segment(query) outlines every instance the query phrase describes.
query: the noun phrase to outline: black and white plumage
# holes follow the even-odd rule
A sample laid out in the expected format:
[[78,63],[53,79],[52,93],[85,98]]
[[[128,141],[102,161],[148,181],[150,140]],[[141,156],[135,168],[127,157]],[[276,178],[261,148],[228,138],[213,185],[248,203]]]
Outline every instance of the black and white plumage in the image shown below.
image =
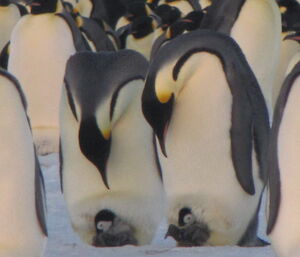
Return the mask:
[[28,101],[28,114],[30,118],[32,127],[34,140],[37,146],[37,150],[39,154],[43,154],[58,151],[59,132],[58,130],[59,102],[65,67],[67,59],[74,53],[86,49],[80,32],[71,16],[63,11],[62,6],[60,1],[49,0],[45,1],[37,0],[31,1],[31,14],[23,16],[13,30],[10,45],[10,53],[8,63],[8,70],[17,77],[21,84]]
[[298,167],[299,151],[299,133],[300,123],[299,116],[297,111],[299,107],[300,73],[300,57],[298,52],[297,58],[298,62],[293,62],[282,86],[275,108],[272,128],[271,132],[269,156],[268,161],[268,172],[269,176],[268,181],[269,196],[268,223],[267,232],[271,240],[274,249],[278,256],[283,257],[295,257],[300,255],[300,242],[299,233],[300,229],[299,222],[299,217],[300,213],[298,191],[299,193],[299,171]]
[[279,9],[275,1],[273,0],[235,0],[231,1],[213,0],[212,4],[207,10],[200,27],[202,29],[209,29],[229,35],[239,44],[246,58],[258,81],[264,95],[270,115],[272,112],[272,90],[279,60],[281,36],[281,21]]
[[239,47],[231,38],[218,33],[198,30],[176,38],[160,48],[156,56],[151,63],[146,81],[142,99],[142,104],[144,116],[153,128],[161,146],[162,153],[160,157],[163,173],[163,177],[169,208],[168,215],[169,223],[178,226],[178,215],[182,209],[189,208],[196,220],[191,226],[179,227],[179,231],[171,227],[174,237],[181,240],[178,244],[211,245],[224,245],[228,244],[253,245],[262,243],[256,237],[257,219],[258,209],[266,175],[265,170],[265,158],[268,142],[269,126],[268,113],[264,99],[256,79]]
[[0,250],[1,256],[14,257],[14,256],[25,257],[31,256],[36,257],[42,257],[46,245],[47,233],[44,185],[39,163],[36,155],[30,128],[29,120],[26,114],[26,101],[19,84],[15,77],[0,68],[0,86],[1,100],[0,113],[2,116],[2,121],[0,125],[1,141],[1,158],[0,156],[1,169],[0,204],[1,202],[0,215],[0,223],[1,227],[0,238],[1,249]]
[[[61,107],[61,155],[62,165],[61,169],[63,189],[64,194],[74,230],[78,233],[83,241],[98,246],[117,246],[128,243],[145,244],[150,242],[163,214],[163,192],[162,183],[158,169],[153,141],[153,133],[151,127],[147,124],[142,115],[140,98],[142,93],[145,75],[149,64],[144,57],[132,50],[121,50],[117,52],[89,53],[79,53],[71,57],[67,65]],[[100,235],[94,226],[98,224],[98,214],[106,209],[113,214],[117,222],[112,217],[110,221],[111,227]]]

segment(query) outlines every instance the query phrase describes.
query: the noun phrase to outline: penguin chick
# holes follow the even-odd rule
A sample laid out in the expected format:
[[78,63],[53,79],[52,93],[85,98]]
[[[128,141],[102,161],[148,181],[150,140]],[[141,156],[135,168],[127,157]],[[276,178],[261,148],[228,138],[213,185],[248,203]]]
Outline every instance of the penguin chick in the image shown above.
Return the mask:
[[192,246],[200,246],[204,245],[209,238],[210,234],[209,230],[206,224],[196,221],[196,217],[193,214],[190,208],[184,207],[179,211],[178,218],[178,226],[171,224],[169,227],[165,237],[166,238],[170,236],[174,238],[177,242],[179,246],[183,247]]
[[95,220],[96,235],[93,239],[93,245],[97,247],[105,247],[129,245],[137,245],[137,241],[134,237],[134,230],[127,223],[123,221],[115,215],[112,211],[108,210],[102,210],[96,215]]

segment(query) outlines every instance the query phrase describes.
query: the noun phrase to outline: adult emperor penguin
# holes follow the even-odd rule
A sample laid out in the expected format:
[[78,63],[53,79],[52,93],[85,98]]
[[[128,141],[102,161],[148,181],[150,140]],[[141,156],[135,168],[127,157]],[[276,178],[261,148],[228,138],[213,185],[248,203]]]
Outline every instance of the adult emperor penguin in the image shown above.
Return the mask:
[[224,33],[231,36],[240,46],[246,58],[255,74],[264,95],[270,114],[272,111],[272,91],[275,74],[277,70],[279,59],[281,36],[281,19],[278,6],[274,0],[232,0],[234,1],[213,0],[212,5],[208,8],[201,24],[201,29],[209,29]]
[[1,98],[0,113],[3,119],[0,125],[1,141],[1,155],[0,159],[1,171],[0,200],[0,224],[1,228],[0,237],[0,256],[23,257],[42,257],[46,243],[47,235],[47,231],[45,215],[44,188],[43,180],[38,160],[36,156],[29,124],[28,118],[26,114],[26,102],[18,82],[13,76],[0,68],[0,92]]
[[300,31],[300,7],[299,3],[295,0],[291,1],[279,1],[280,11],[281,9],[282,25],[281,45],[280,52],[280,60],[277,71],[275,77],[275,81],[273,89],[272,98],[272,104],[274,108],[281,88],[281,87],[286,76],[286,71],[290,61],[297,52],[300,52],[300,44],[294,40],[289,40],[289,36],[293,36],[296,31]]
[[1,34],[0,41],[0,53],[4,47],[8,42],[10,39],[11,33],[13,29],[13,28],[21,17],[22,15],[26,14],[26,9],[20,5],[11,3],[9,0],[0,0],[0,30]]
[[158,26],[156,19],[150,16],[142,16],[136,18],[128,27],[127,25],[125,30],[120,29],[119,31],[122,31],[121,35],[120,33],[121,48],[125,48],[130,49],[137,51],[145,56],[148,60],[150,59],[151,49],[155,36],[155,30]]
[[55,151],[58,151],[59,131],[58,127],[59,123],[59,102],[65,67],[67,59],[77,50],[84,50],[85,48],[82,42],[82,37],[73,19],[67,14],[62,13],[62,6],[60,0],[34,0],[29,3],[31,6],[31,14],[24,16],[15,27],[12,33],[10,48],[10,54],[8,62],[8,70],[17,77],[21,84],[28,101],[28,114],[30,118],[33,131],[33,135],[37,148],[38,154],[44,154]]
[[298,95],[300,88],[300,54],[298,52],[296,61],[292,60],[290,69],[281,89],[275,108],[270,141],[270,148],[268,162],[268,172],[269,176],[268,180],[269,196],[269,217],[267,231],[272,243],[273,248],[279,257],[295,257],[300,255],[300,239],[299,235],[300,231],[299,220],[300,213],[298,193],[299,187],[298,157],[299,151],[298,147],[299,137],[297,132],[300,127],[300,121],[296,111],[299,105]]
[[126,244],[142,245],[150,243],[164,213],[164,197],[160,171],[155,150],[153,131],[144,119],[141,109],[141,96],[143,89],[145,75],[149,64],[144,57],[132,50],[121,50],[117,52],[87,53],[78,53],[71,57],[67,64],[65,79],[65,86],[63,90],[60,113],[61,129],[61,169],[63,190],[73,228],[79,235],[84,242],[98,246],[120,246]]
[[145,118],[153,128],[161,147],[160,161],[162,166],[164,186],[167,195],[169,228],[167,235],[175,238],[180,246],[216,245],[259,245],[263,244],[256,234],[259,205],[265,178],[265,160],[269,131],[269,124],[267,108],[261,90],[253,73],[238,45],[229,36],[211,31],[197,30],[178,37],[161,47],[150,65],[142,98],[142,107]]

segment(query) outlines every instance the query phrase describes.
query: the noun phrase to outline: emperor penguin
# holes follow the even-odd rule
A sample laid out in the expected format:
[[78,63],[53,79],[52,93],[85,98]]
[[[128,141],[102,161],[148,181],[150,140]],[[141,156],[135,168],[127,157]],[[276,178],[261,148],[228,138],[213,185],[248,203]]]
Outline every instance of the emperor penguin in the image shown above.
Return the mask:
[[276,103],[270,140],[270,147],[268,159],[268,190],[269,196],[268,219],[267,233],[271,241],[273,248],[279,257],[295,257],[300,256],[300,232],[299,219],[300,215],[299,200],[298,194],[300,185],[299,183],[298,160],[299,151],[298,146],[299,139],[298,130],[300,127],[300,121],[296,111],[299,105],[300,77],[300,53],[298,53],[292,61],[288,70],[288,74],[285,79]]
[[240,46],[258,81],[266,101],[270,115],[272,112],[272,92],[275,74],[278,66],[281,40],[281,19],[278,6],[274,0],[234,0],[230,1],[226,0],[213,0],[205,15],[201,24],[201,29],[209,29],[230,35]]
[[120,28],[119,32],[120,36],[121,48],[131,49],[137,51],[143,55],[149,60],[150,59],[151,49],[154,39],[155,35],[155,31],[158,26],[157,20],[150,16],[142,16],[136,18],[131,24],[124,29]]
[[165,191],[167,199],[169,228],[166,236],[172,236],[180,246],[197,246],[208,245],[212,246],[231,245],[251,246],[264,244],[256,235],[258,219],[258,210],[266,176],[265,163],[269,132],[269,119],[265,101],[256,78],[240,48],[231,37],[213,31],[197,30],[177,37],[161,47],[150,65],[142,97],[142,107],[144,116],[153,129],[160,145],[159,159],[161,164]]
[[19,84],[15,77],[0,68],[0,92],[1,98],[0,113],[3,121],[0,123],[1,143],[1,153],[0,162],[1,166],[0,205],[0,224],[1,228],[0,235],[0,256],[23,257],[42,257],[44,252],[47,239],[47,235],[45,198],[43,179],[38,160],[36,155],[28,118],[26,114],[26,101]]
[[272,98],[272,104],[274,109],[282,84],[285,78],[287,74],[286,75],[287,68],[290,62],[294,55],[300,52],[300,45],[297,41],[288,39],[295,36],[293,34],[300,30],[300,4],[295,0],[293,1],[279,1],[279,6],[281,11],[282,25],[281,45],[280,50],[280,56],[278,68],[275,77],[275,81],[273,89]]
[[84,242],[100,247],[111,246],[119,246],[127,244],[140,245],[149,244],[164,214],[164,193],[154,138],[153,131],[144,119],[141,108],[141,99],[148,63],[143,56],[132,50],[119,50],[118,52],[78,53],[71,57],[67,64],[60,110],[61,164],[62,187],[73,228]]
[[22,15],[26,14],[27,11],[26,11],[25,7],[21,6],[22,5],[12,3],[8,0],[0,0],[0,31],[1,35],[0,40],[0,53],[4,47],[8,42],[10,39],[11,33],[13,29],[13,28],[21,17]]
[[59,102],[65,67],[67,59],[77,51],[81,51],[86,49],[83,43],[81,34],[74,21],[67,13],[63,13],[62,5],[60,0],[34,0],[29,3],[31,6],[31,13],[22,17],[13,30],[10,43],[10,53],[8,61],[8,71],[15,75],[19,80],[28,101],[28,114],[30,118],[32,127],[34,140],[37,147],[38,154],[46,154],[52,152],[58,152],[59,132]]

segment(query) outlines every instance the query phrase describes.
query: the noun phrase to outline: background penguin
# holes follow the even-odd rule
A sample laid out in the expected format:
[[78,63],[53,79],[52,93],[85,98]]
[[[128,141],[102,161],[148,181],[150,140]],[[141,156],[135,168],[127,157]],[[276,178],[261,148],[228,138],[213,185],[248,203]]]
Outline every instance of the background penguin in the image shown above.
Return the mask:
[[10,38],[11,33],[13,29],[13,28],[22,15],[26,14],[26,9],[20,5],[11,3],[10,2],[9,0],[0,0],[0,31],[1,35],[0,40],[0,53],[4,47],[8,42]]
[[114,45],[115,41],[112,41],[106,33],[103,27],[103,23],[97,21],[92,19],[81,16],[78,12],[74,16],[76,23],[87,42],[88,42],[90,49],[97,52],[102,51],[115,51],[118,49],[118,45]]
[[37,150],[39,154],[44,154],[58,150],[59,132],[58,128],[59,122],[59,101],[64,72],[67,59],[77,50],[79,51],[85,49],[80,32],[72,18],[66,14],[58,13],[63,10],[60,0],[35,0],[31,2],[31,14],[24,16],[15,27],[12,33],[10,48],[10,55],[8,63],[8,70],[17,77],[21,84],[28,101],[28,114],[30,118],[33,131],[34,140],[37,146]]
[[300,127],[300,121],[297,111],[299,107],[300,73],[300,56],[298,52],[298,63],[293,62],[293,66],[285,79],[278,98],[275,109],[271,134],[268,164],[269,181],[268,185],[269,191],[269,215],[267,231],[272,243],[273,248],[279,257],[295,257],[300,255],[299,219],[300,213],[298,192],[299,188],[299,173],[298,169],[299,143],[299,135],[298,131]]
[[67,65],[65,79],[65,86],[62,97],[60,118],[61,122],[61,168],[63,190],[73,228],[85,242],[97,246],[118,246],[129,243],[141,245],[150,243],[164,213],[163,194],[163,189],[153,142],[153,131],[144,119],[140,107],[145,75],[149,64],[144,57],[132,50],[121,50],[117,52],[87,53],[79,53],[70,58]]
[[300,31],[300,6],[298,2],[294,0],[295,1],[279,1],[280,11],[281,9],[282,27],[281,43],[280,54],[280,60],[277,71],[275,75],[275,81],[273,89],[272,98],[272,104],[274,108],[282,85],[286,75],[286,71],[289,63],[295,54],[300,51],[300,47],[299,43],[294,40],[288,40],[289,35],[293,35],[296,31]]
[[124,30],[120,29],[119,31],[120,35],[121,48],[131,49],[137,51],[143,55],[149,60],[150,59],[151,49],[154,40],[154,36],[155,36],[154,32],[158,25],[156,21],[153,17],[147,16],[142,16],[137,18],[128,26]]
[[228,36],[210,31],[197,30],[183,35],[174,39],[160,48],[149,69],[142,98],[142,107],[145,118],[153,128],[161,147],[160,160],[163,172],[163,178],[168,204],[168,217],[170,226],[167,235],[171,235],[177,240],[179,245],[189,246],[212,245],[232,245],[236,244],[249,246],[264,244],[256,237],[257,217],[260,200],[266,174],[264,157],[267,149],[269,126],[267,107],[256,79],[238,45]]
[[39,257],[43,256],[47,236],[47,232],[45,216],[44,187],[43,180],[39,164],[36,156],[26,110],[26,102],[19,84],[15,78],[4,70],[0,69],[0,91],[1,99],[0,112],[2,119],[0,126],[1,140],[1,155],[0,160],[1,170],[0,201],[0,224],[1,228],[0,237],[0,255],[7,257],[29,257]]
[[231,36],[240,46],[251,68],[254,72],[264,95],[270,114],[272,111],[272,91],[275,74],[277,70],[279,59],[281,36],[281,22],[279,8],[274,0],[236,0],[230,1],[214,0],[208,9],[201,24],[201,29],[209,29],[224,33]]

